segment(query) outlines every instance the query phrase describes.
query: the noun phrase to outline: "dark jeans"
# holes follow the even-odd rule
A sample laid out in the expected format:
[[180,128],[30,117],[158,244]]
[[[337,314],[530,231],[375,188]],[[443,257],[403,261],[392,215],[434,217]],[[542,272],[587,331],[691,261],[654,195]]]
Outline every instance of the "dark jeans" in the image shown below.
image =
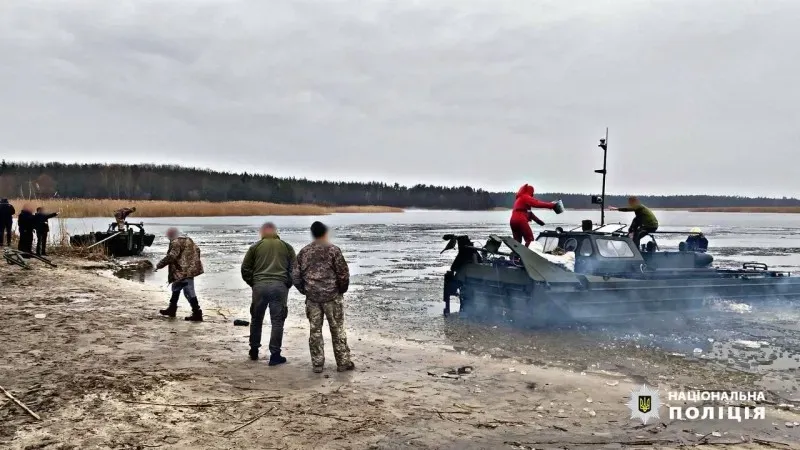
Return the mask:
[[4,246],[4,237],[5,239],[6,245],[11,246],[12,222],[2,222],[0,225],[0,246]]
[[36,251],[37,255],[46,255],[46,247],[48,232],[46,231],[37,231],[36,234],[37,238]]
[[33,230],[24,230],[20,232],[20,237],[18,245],[18,249],[23,252],[32,253],[33,251],[32,247],[33,245]]
[[640,245],[641,239],[653,232],[657,231],[657,227],[640,227],[629,230],[632,235],[632,239],[637,247],[637,249]]
[[279,282],[266,285],[255,285],[252,289],[251,321],[250,332],[250,349],[260,349],[263,321],[267,310],[269,310],[271,325],[269,347],[270,353],[279,353],[281,349],[284,326],[288,313],[288,294],[289,288],[283,283]]

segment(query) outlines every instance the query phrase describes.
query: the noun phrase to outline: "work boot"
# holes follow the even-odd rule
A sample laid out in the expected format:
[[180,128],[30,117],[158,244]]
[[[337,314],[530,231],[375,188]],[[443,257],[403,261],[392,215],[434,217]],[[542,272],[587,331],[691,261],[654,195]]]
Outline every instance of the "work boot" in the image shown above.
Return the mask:
[[337,367],[337,372],[340,372],[351,371],[355,369],[355,365],[352,361],[347,364],[340,366]]
[[199,306],[199,303],[196,297],[189,299],[189,301],[192,308],[192,314],[184,319],[187,321],[198,322],[203,322],[203,316],[202,311]]
[[255,361],[259,359],[259,350],[255,348],[251,348],[249,352],[249,356],[251,360]]
[[178,292],[173,292],[170,300],[168,308],[160,310],[159,313],[164,316],[172,318],[176,317],[177,305],[180,294],[179,290]]
[[323,366],[314,366],[312,369],[313,372],[316,373],[322,373],[324,368]]
[[287,359],[285,357],[281,356],[280,352],[275,352],[270,355],[270,358],[268,364],[270,366],[274,366],[286,363]]

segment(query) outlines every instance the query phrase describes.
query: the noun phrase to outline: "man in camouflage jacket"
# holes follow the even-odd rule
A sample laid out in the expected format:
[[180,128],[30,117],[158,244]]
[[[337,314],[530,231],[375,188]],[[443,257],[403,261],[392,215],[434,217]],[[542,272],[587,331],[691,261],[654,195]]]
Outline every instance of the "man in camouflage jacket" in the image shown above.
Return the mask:
[[135,207],[131,208],[123,208],[119,209],[114,212],[114,216],[119,233],[125,231],[125,221],[128,216],[136,211]]
[[168,309],[160,310],[160,314],[170,317],[176,317],[178,299],[182,291],[189,302],[192,309],[192,314],[184,319],[188,321],[203,322],[203,317],[196,294],[194,286],[194,278],[204,273],[199,249],[192,239],[179,233],[178,229],[173,227],[167,230],[167,236],[170,242],[167,254],[156,266],[156,270],[168,266],[168,281],[172,284],[171,288],[172,292]]
[[320,222],[314,222],[310,228],[314,241],[302,249],[297,256],[297,263],[292,270],[292,282],[299,291],[306,296],[306,311],[310,324],[309,344],[314,373],[322,373],[324,365],[324,350],[322,330],[323,320],[327,318],[333,343],[334,354],[339,372],[353,370],[355,366],[351,360],[344,325],[343,295],[349,288],[349,269],[340,249],[329,242],[327,227]]

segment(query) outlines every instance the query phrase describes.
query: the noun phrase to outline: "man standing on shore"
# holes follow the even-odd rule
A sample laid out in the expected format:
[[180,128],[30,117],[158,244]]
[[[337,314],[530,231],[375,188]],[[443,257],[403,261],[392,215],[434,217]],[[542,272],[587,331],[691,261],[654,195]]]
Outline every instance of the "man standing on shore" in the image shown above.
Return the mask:
[[192,309],[192,314],[184,319],[188,321],[203,322],[203,315],[199,305],[194,285],[194,278],[204,273],[204,271],[200,257],[200,250],[191,238],[181,234],[177,228],[172,227],[167,230],[167,236],[170,242],[167,254],[156,266],[156,270],[168,266],[168,280],[171,284],[172,295],[167,309],[158,311],[164,316],[175,317],[180,293],[183,292]]
[[31,206],[27,204],[22,206],[22,211],[19,213],[17,221],[18,225],[18,231],[20,236],[18,246],[19,251],[29,253],[33,253],[33,237],[35,226],[35,219],[33,214],[31,211]]
[[265,222],[260,229],[261,240],[254,244],[248,249],[241,266],[242,279],[252,288],[252,294],[249,356],[251,360],[258,360],[264,318],[268,308],[271,322],[271,331],[269,345],[270,357],[268,365],[272,366],[286,363],[286,358],[280,355],[285,321],[288,314],[288,293],[292,284],[291,273],[296,257],[294,249],[287,243],[281,240],[277,233],[277,227],[271,222]]
[[34,216],[35,231],[37,237],[36,254],[40,256],[46,256],[46,245],[49,232],[49,219],[58,216],[58,213],[45,214],[43,207],[38,207]]
[[116,221],[117,227],[119,232],[125,231],[125,221],[128,216],[136,211],[135,207],[131,208],[123,208],[119,209],[114,212],[114,217]]
[[5,239],[6,245],[11,246],[11,237],[12,233],[13,217],[16,212],[13,206],[9,203],[7,199],[0,199],[0,247],[2,247]]
[[322,331],[324,317],[328,320],[337,367],[340,372],[352,370],[356,367],[351,360],[344,325],[343,294],[347,292],[349,285],[349,269],[340,249],[328,241],[328,228],[319,221],[312,223],[311,232],[314,241],[300,251],[292,275],[293,284],[302,294],[306,295],[306,313],[310,323],[309,345],[314,373],[322,373],[324,365],[324,345]]

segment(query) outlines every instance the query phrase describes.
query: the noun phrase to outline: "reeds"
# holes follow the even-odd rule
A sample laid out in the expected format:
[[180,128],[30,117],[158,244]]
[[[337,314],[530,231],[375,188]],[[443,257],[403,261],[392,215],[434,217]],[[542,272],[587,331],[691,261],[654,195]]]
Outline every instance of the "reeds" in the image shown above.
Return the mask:
[[16,199],[10,200],[19,210],[23,204],[31,204],[33,208],[41,206],[48,212],[60,212],[59,218],[112,217],[115,210],[125,207],[136,207],[136,217],[200,217],[223,216],[277,216],[300,215],[325,215],[335,213],[376,213],[403,212],[401,208],[382,206],[327,206],[308,204],[280,204],[250,201],[213,202],[201,201],[188,202],[125,200],[93,199],[65,199],[54,198],[38,200]]
[[686,210],[693,212],[729,212],[740,213],[786,213],[793,214],[800,213],[800,207],[794,206],[747,206],[743,207],[712,207],[690,208]]

